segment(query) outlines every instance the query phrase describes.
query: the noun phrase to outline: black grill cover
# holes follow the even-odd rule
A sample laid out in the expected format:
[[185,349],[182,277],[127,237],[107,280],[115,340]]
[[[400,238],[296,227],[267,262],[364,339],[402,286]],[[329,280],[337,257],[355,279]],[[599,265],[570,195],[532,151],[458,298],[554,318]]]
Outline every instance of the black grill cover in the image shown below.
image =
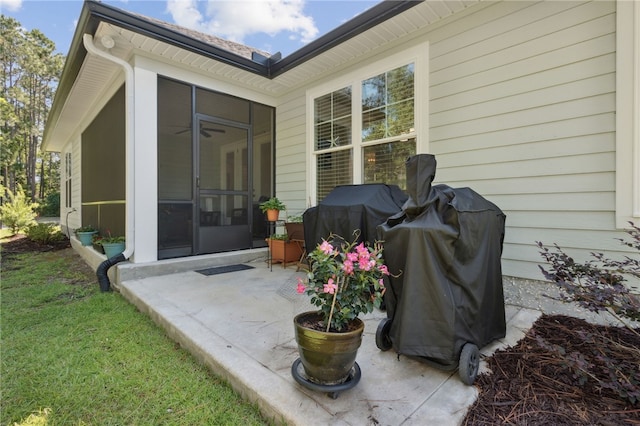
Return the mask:
[[372,243],[376,242],[377,226],[385,222],[387,218],[400,212],[404,203],[407,199],[407,195],[396,185],[372,184],[346,185],[334,188],[317,206],[307,209],[303,214],[305,242],[308,251],[312,250],[332,233],[341,236],[348,242],[354,241],[353,231],[360,230],[360,234],[358,240]]
[[457,365],[462,346],[469,341],[481,348],[493,340],[504,337],[506,328],[502,282],[501,257],[504,234],[505,216],[499,208],[469,188],[454,188],[444,185],[430,185],[435,178],[436,161],[434,156],[421,154],[409,158],[406,162],[408,199],[401,212],[378,227],[379,239],[384,240],[384,257],[391,273],[401,275],[390,278],[385,300],[388,317],[391,321],[389,336],[393,348],[400,354],[425,358],[444,366]]

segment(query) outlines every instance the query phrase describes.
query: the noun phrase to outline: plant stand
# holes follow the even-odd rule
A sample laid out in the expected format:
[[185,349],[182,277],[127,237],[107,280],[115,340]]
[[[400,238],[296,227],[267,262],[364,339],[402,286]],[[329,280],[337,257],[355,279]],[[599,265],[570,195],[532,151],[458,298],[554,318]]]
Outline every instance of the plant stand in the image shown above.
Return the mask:
[[342,383],[333,385],[328,385],[318,384],[311,381],[306,377],[302,363],[300,358],[297,358],[294,362],[291,369],[291,373],[296,382],[308,389],[320,392],[325,392],[331,398],[336,400],[340,392],[351,389],[357,385],[361,378],[361,369],[356,361],[346,381]]

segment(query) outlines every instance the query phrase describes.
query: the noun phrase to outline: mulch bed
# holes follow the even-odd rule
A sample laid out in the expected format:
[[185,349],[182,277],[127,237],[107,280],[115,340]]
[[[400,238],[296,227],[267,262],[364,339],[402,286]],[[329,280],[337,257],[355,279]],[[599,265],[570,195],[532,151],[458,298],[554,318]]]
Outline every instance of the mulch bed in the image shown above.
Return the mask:
[[559,315],[543,315],[533,326],[526,336],[513,347],[497,351],[486,361],[492,373],[479,375],[476,383],[480,391],[479,398],[467,414],[463,425],[640,425],[640,337],[626,328],[594,325],[578,318]]
[[41,244],[26,238],[26,236],[21,234],[17,234],[2,242],[1,246],[3,255],[10,254],[14,254],[32,252],[46,252],[66,249],[71,247],[69,239],[65,239],[61,241],[49,244]]

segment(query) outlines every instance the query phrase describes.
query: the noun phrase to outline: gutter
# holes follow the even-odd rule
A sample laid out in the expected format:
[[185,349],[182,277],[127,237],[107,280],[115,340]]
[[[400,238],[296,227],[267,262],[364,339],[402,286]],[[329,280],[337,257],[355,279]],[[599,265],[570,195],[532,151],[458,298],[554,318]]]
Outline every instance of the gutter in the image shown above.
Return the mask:
[[[134,109],[135,105],[134,92],[134,72],[132,66],[127,62],[105,51],[98,49],[93,42],[93,37],[89,34],[83,34],[83,43],[88,53],[102,58],[121,66],[125,74],[125,126],[126,162],[125,215],[126,222],[125,235],[125,248],[124,252],[101,263],[96,272],[101,291],[105,292],[110,290],[110,282],[107,273],[110,267],[131,257],[134,251],[135,234],[134,229],[134,209],[133,205],[135,188],[134,183],[134,130],[135,116]],[[103,37],[101,43],[108,49],[113,48],[114,42],[110,37]]]

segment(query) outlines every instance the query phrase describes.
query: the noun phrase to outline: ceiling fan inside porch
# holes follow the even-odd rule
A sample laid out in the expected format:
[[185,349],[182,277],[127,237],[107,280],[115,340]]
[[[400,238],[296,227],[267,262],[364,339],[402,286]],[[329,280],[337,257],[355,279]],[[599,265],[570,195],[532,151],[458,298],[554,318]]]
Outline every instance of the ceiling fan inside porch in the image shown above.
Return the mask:
[[[215,128],[205,127],[201,125],[200,128],[200,135],[208,138],[212,136],[211,132],[212,133],[219,133],[223,134],[226,133],[226,130],[219,128]],[[183,130],[181,130],[177,132],[175,132],[176,135],[185,133],[191,131],[191,125],[187,126],[184,126]]]

